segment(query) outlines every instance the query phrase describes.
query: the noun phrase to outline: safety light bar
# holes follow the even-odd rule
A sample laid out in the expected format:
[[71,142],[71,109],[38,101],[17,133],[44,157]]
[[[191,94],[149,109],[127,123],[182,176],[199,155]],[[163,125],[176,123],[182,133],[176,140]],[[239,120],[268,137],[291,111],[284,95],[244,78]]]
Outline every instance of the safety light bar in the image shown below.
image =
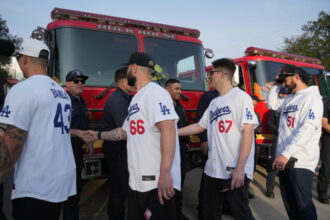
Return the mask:
[[258,55],[261,56],[265,56],[283,59],[290,60],[307,63],[320,65],[321,63],[321,61],[319,59],[301,56],[282,52],[278,52],[270,50],[254,47],[248,47],[245,51],[245,55],[248,56],[254,56]]
[[200,36],[200,32],[198,30],[161,24],[155,23],[136,20],[117,17],[104,15],[85,12],[70,10],[58,8],[54,8],[50,15],[53,20],[69,20],[80,21],[91,22],[99,24],[115,26],[136,28],[140,29],[153,31],[187,36],[197,38]]

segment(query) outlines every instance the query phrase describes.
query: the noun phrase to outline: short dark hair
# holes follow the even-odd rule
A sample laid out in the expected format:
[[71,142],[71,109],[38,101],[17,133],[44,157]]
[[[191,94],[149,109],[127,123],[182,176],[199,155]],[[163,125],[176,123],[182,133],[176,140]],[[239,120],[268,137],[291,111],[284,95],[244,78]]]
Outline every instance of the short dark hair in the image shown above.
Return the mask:
[[231,59],[227,58],[220,58],[222,59],[218,59],[212,62],[213,67],[215,68],[222,67],[228,70],[230,74],[231,79],[232,78],[236,70],[236,68],[235,64]]
[[125,78],[126,78],[127,74],[127,67],[123,67],[121,68],[117,70],[116,69],[115,76],[115,81],[117,82],[122,79]]
[[170,84],[178,83],[182,83],[177,79],[172,78],[168,80],[165,82],[165,87],[166,87]]

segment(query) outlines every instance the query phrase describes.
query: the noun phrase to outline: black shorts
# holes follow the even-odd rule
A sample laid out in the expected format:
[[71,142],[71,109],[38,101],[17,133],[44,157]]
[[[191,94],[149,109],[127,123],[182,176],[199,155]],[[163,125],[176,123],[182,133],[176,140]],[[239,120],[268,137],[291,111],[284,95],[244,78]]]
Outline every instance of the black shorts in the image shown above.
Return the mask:
[[160,203],[158,197],[157,189],[145,192],[140,192],[129,189],[128,196],[128,203],[127,220],[176,220],[175,205],[174,198],[167,200],[164,199],[164,203],[162,206]]

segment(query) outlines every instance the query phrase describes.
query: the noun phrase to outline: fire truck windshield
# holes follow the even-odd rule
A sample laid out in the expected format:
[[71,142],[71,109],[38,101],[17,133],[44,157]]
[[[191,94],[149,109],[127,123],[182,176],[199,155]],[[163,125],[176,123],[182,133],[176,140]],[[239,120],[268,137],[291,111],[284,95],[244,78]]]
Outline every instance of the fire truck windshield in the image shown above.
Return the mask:
[[144,39],[144,44],[145,50],[150,56],[154,58],[156,63],[160,65],[162,72],[156,77],[153,78],[158,80],[163,85],[165,81],[171,78],[176,78],[180,80],[182,85],[182,90],[205,90],[205,86],[204,82],[205,78],[203,55],[203,49],[202,45],[195,43],[180,41],[162,39],[156,38],[148,37]]
[[[258,61],[257,60],[255,69],[251,71],[252,75],[253,83],[253,93],[263,100],[267,100],[268,96],[269,89],[275,78],[280,72],[283,66],[287,64],[269,61]],[[309,67],[303,67],[304,66],[300,67],[302,68],[309,73],[309,74],[314,76],[322,74],[322,69],[313,68]],[[312,79],[311,77],[311,84],[314,84]]]
[[114,73],[122,64],[127,62],[131,53],[138,51],[138,45],[136,37],[132,35],[98,31],[83,29],[69,27],[67,28],[60,28],[55,30],[52,40],[56,42],[56,57],[58,57],[51,69],[62,82],[65,82],[65,77],[68,72],[75,69],[79,69],[84,73],[90,77],[86,82],[87,85],[92,86],[110,86],[114,81]]

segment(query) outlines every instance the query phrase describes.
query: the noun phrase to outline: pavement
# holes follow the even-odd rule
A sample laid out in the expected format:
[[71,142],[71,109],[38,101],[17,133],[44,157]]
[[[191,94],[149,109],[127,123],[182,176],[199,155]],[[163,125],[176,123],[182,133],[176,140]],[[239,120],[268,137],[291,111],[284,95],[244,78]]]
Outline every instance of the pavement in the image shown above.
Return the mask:
[[[276,183],[274,192],[275,194],[275,198],[271,199],[264,196],[266,177],[266,171],[263,167],[258,165],[254,177],[254,181],[250,183],[250,191],[255,194],[255,198],[250,200],[250,207],[256,220],[283,220],[288,219],[280,194],[278,178],[276,176]],[[109,192],[109,182],[105,179],[99,179],[86,182],[80,201],[80,220],[106,220],[107,216],[106,212],[108,192]],[[200,179],[202,174],[202,169],[196,168],[187,173],[186,178],[185,185],[183,189],[183,213],[191,220],[197,220],[197,196],[199,188]],[[319,220],[330,220],[330,205],[321,204],[317,199],[316,187],[317,177],[317,172],[314,176],[313,187],[313,193],[314,203],[316,207]],[[6,186],[7,189],[5,201],[5,210],[9,218],[10,214],[9,185],[7,180]],[[221,218],[225,220],[229,219],[233,219],[232,217],[225,215]],[[329,193],[330,191],[330,185],[329,187]]]

